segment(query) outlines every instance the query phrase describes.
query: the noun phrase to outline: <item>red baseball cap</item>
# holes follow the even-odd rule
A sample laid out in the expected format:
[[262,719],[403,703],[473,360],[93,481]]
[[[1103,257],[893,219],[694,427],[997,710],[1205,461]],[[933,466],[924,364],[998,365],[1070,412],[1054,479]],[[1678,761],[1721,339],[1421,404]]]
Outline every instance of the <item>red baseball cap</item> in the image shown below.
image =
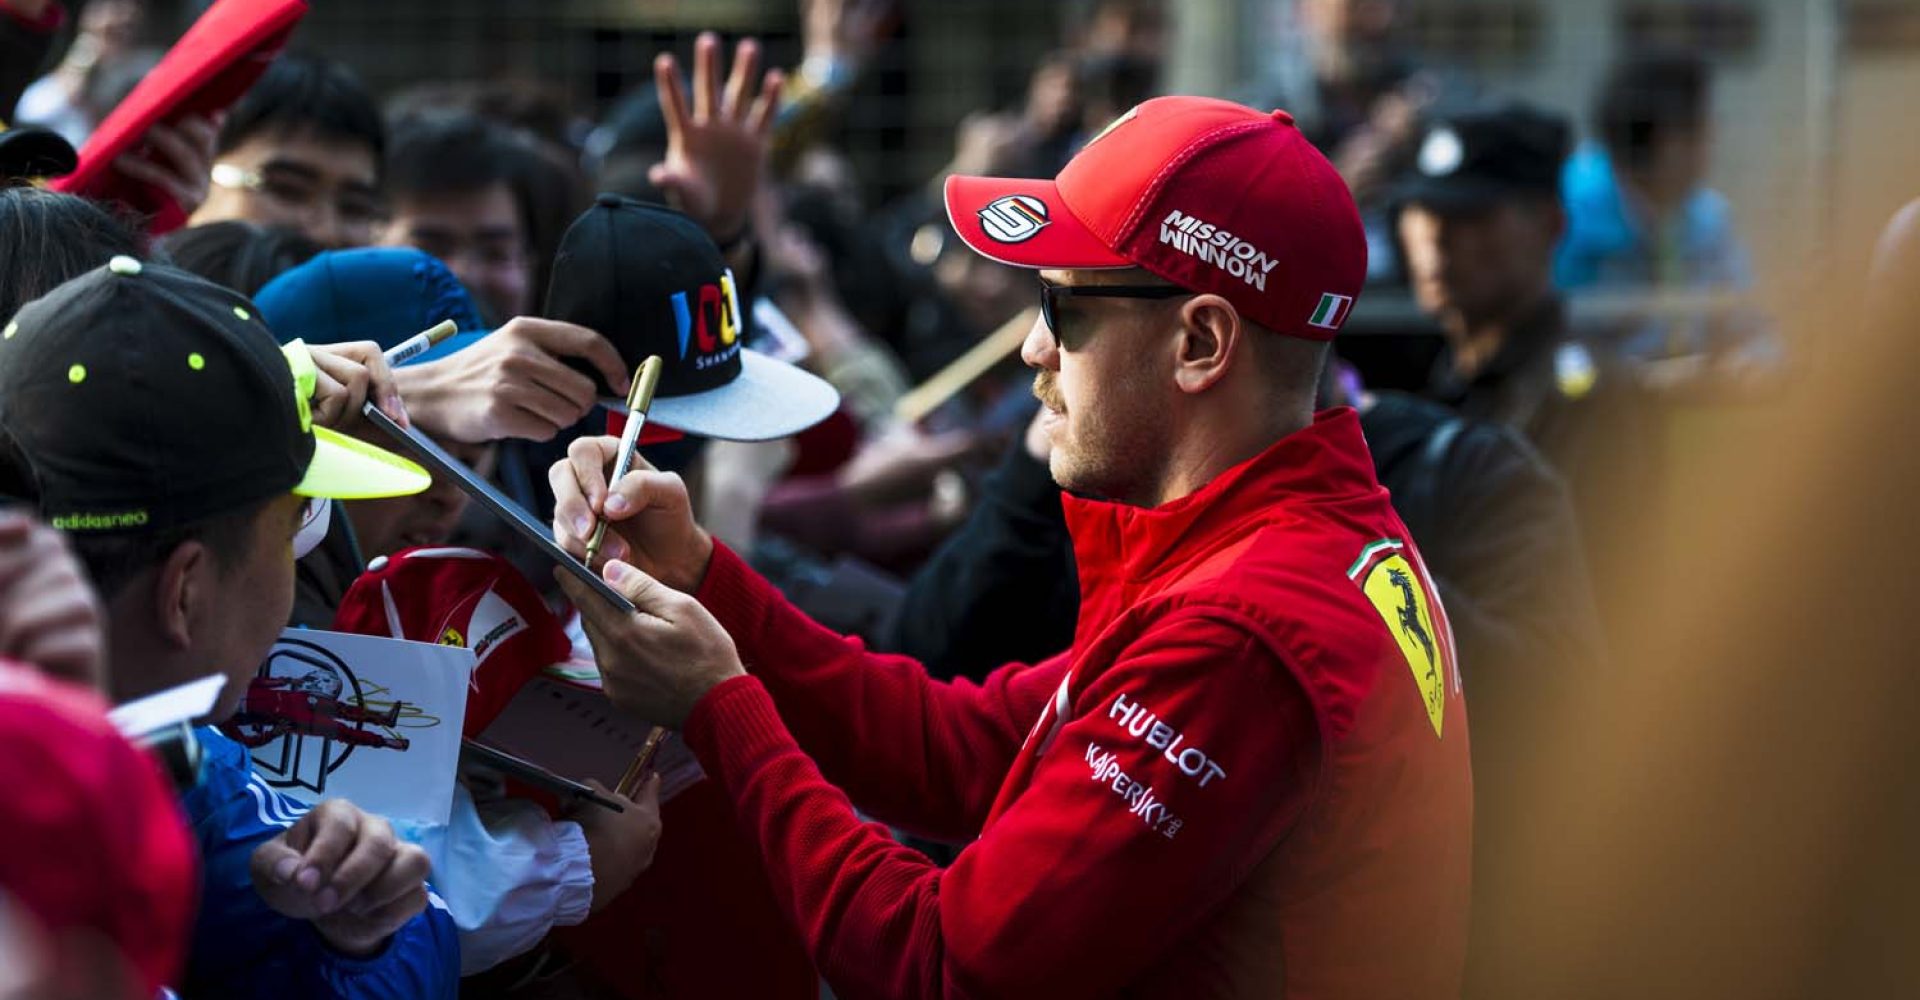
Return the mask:
[[548,608],[533,585],[507,561],[490,553],[464,547],[414,548],[375,561],[350,587],[333,621],[336,631],[464,647],[474,651],[477,661],[470,685],[463,734],[471,737],[487,727],[526,682],[550,666],[570,659],[571,643],[561,622]]
[[156,236],[180,227],[187,221],[184,211],[167,192],[114,171],[112,162],[136,145],[155,123],[176,121],[190,114],[210,115],[228,108],[247,92],[283,49],[291,32],[308,10],[307,0],[216,0],[98,126],[79,152],[77,169],[49,185],[55,189],[96,200],[120,202],[151,218],[147,230]]
[[1266,113],[1219,99],[1164,96],[1140,104],[1103,130],[1050,181],[959,176],[948,178],[944,192],[951,223],[966,244],[985,257],[1014,266],[1038,269],[1099,269],[1137,266],[1186,289],[1220,294],[1251,320],[1281,333],[1317,340],[1329,340],[1344,323],[1366,277],[1368,248],[1358,211],[1346,184],[1326,158],[1303,137],[1286,111]]
[[0,897],[9,897],[56,942],[55,963],[93,960],[85,953],[60,955],[61,940],[84,942],[91,933],[111,943],[126,960],[136,997],[152,997],[184,968],[199,885],[197,855],[184,814],[157,761],[127,741],[106,718],[106,705],[93,691],[44,677],[28,668],[0,661],[0,796],[7,804],[6,823],[0,823]]

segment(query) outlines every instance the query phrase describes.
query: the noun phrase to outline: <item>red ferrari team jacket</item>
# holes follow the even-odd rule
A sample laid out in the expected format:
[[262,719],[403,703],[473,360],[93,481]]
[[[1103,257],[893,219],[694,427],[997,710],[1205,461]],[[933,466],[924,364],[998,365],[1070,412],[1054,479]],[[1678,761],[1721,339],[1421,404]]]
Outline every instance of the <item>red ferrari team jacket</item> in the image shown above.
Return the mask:
[[[912,660],[876,654],[811,622],[720,546],[698,596],[733,636],[751,675],[721,684],[697,705],[684,735],[762,850],[776,897],[806,941],[815,963],[840,997],[1055,997],[1136,995],[1415,999],[1458,995],[1465,948],[1472,824],[1467,719],[1446,619],[1420,558],[1374,477],[1355,413],[1337,409],[1185,498],[1150,510],[1068,498],[1067,512],[1082,575],[1083,605],[1073,648],[1040,665],[1008,665],[980,684],[935,682]],[[855,803],[870,816],[938,838],[971,843],[943,870],[855,814]]]

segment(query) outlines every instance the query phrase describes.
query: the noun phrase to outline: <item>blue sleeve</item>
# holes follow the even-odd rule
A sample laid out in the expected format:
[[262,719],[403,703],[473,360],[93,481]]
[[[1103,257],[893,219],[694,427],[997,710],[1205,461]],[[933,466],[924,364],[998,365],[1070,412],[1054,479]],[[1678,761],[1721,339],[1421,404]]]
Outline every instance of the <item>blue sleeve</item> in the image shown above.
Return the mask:
[[1554,282],[1562,290],[1586,289],[1622,277],[1614,272],[1633,269],[1631,262],[1639,238],[1627,213],[1609,158],[1598,147],[1587,143],[1566,161],[1561,174],[1562,199],[1568,227],[1554,258]]
[[181,996],[289,1000],[328,998],[456,998],[458,991],[459,952],[454,924],[442,901],[429,888],[429,908],[399,930],[382,953],[361,960],[334,953],[307,921],[288,918],[270,909],[252,887],[248,861],[256,848],[292,825],[307,807],[278,793],[253,772],[245,748],[212,729],[197,731],[206,755],[201,782],[182,799],[203,859],[202,896]]

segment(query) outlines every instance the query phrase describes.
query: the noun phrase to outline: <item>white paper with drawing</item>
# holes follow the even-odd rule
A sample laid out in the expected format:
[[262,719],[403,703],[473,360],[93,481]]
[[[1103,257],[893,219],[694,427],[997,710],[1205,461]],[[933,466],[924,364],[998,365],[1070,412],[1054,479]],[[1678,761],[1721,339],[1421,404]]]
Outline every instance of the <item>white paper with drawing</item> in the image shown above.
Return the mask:
[[286,629],[251,683],[241,709],[226,729],[250,749],[256,771],[270,784],[301,801],[346,797],[365,810],[395,819],[445,825],[449,818],[468,691],[475,660],[469,649],[384,638],[301,629]]

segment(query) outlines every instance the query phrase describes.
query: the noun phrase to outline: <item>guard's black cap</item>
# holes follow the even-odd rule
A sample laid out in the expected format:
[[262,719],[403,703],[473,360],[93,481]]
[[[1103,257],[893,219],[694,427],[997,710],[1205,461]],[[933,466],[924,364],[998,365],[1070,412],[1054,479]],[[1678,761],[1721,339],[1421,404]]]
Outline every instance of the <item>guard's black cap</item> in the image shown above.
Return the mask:
[[1562,166],[1570,150],[1571,130],[1564,118],[1518,102],[1441,117],[1428,129],[1416,159],[1414,176],[1396,188],[1394,200],[1397,205],[1418,204],[1442,213],[1478,211],[1515,196],[1553,196],[1558,190]]
[[[698,435],[737,440],[764,440],[791,435],[829,416],[838,405],[838,395],[824,380],[746,348],[748,315],[741,307],[743,296],[718,249],[700,226],[678,211],[613,194],[601,194],[565,233],[551,273],[546,316],[598,331],[616,347],[629,367],[636,368],[650,355],[659,355],[665,364],[648,418],[666,426]],[[620,400],[597,372],[577,360],[574,367],[594,380],[610,403]]]
[[77,532],[148,531],[180,526],[286,494],[351,499],[401,495],[423,490],[431,481],[418,466],[371,446],[312,425],[308,401],[316,375],[302,344],[283,351],[246,298],[186,272],[122,257],[70,281],[24,307],[0,332],[0,429],[29,468],[40,509],[54,527]]

